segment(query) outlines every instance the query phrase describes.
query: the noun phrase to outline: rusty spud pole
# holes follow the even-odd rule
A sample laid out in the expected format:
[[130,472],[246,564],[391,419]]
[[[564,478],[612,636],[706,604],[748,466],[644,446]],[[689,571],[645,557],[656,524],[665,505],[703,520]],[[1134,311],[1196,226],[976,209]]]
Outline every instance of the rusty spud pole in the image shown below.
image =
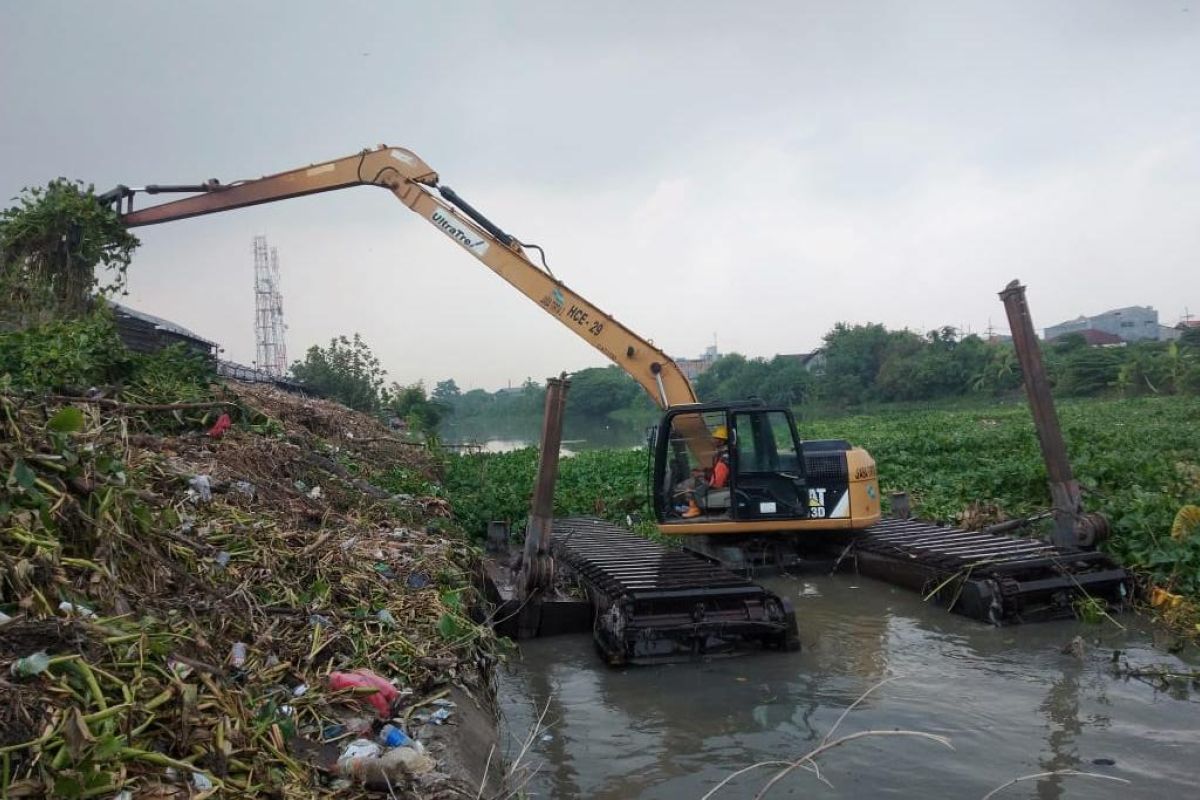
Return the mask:
[[570,382],[564,374],[558,378],[549,378],[547,382],[544,414],[538,467],[523,552],[520,591],[523,598],[537,589],[545,588],[551,582],[553,573],[551,557],[548,552],[552,530],[554,490],[557,476],[567,392]]
[[1055,523],[1052,539],[1053,545],[1066,549],[1076,549],[1078,545],[1076,526],[1082,507],[1080,488],[1073,475],[1051,393],[1042,357],[1025,294],[1025,288],[1015,278],[1000,294],[1009,322],[1044,461],[1046,465]]

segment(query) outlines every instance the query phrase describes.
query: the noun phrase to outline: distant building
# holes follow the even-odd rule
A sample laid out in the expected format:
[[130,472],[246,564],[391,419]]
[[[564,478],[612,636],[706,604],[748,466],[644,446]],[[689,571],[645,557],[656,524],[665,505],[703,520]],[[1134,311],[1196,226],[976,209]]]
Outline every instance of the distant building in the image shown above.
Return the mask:
[[1160,326],[1160,340],[1167,341],[1175,341],[1181,339],[1185,332],[1191,330],[1200,330],[1200,320],[1184,319],[1172,327]]
[[825,355],[823,349],[818,349],[806,353],[784,354],[777,354],[777,358],[794,361],[811,373],[818,373],[823,370],[825,362]]
[[266,383],[288,392],[321,397],[321,393],[286,376],[276,375],[263,369],[258,365],[248,366],[218,357],[221,349],[217,343],[207,339],[174,322],[110,301],[118,335],[125,347],[134,352],[146,354],[155,353],[167,347],[180,344],[192,352],[208,360],[218,376],[251,383]]
[[694,381],[700,375],[707,371],[720,356],[716,344],[706,348],[703,354],[698,358],[693,359],[681,358],[675,359],[675,363],[690,381]]
[[1159,334],[1158,339],[1161,341],[1174,341],[1181,338],[1183,333],[1186,328],[1182,327],[1182,323],[1179,325],[1172,327],[1161,325],[1159,327]]
[[809,373],[818,374],[823,372],[825,367],[826,359],[825,353],[823,349],[820,348],[802,355],[801,363]]
[[136,353],[153,353],[175,344],[181,344],[191,351],[215,363],[219,348],[216,342],[208,340],[173,322],[111,302],[118,334],[125,347]]
[[1150,340],[1158,340],[1160,335],[1160,326],[1158,320],[1158,312],[1152,307],[1133,306],[1107,311],[1095,316],[1085,316],[1045,328],[1044,338],[1049,341],[1069,333],[1082,333],[1089,330],[1102,332],[1113,335],[1126,342]]
[[500,396],[517,395],[522,394],[524,390],[523,386],[514,387],[509,386],[497,389],[493,394],[498,397]]
[[1120,336],[1100,330],[1094,329],[1087,329],[1082,331],[1072,332],[1081,335],[1089,346],[1118,346],[1126,343]]

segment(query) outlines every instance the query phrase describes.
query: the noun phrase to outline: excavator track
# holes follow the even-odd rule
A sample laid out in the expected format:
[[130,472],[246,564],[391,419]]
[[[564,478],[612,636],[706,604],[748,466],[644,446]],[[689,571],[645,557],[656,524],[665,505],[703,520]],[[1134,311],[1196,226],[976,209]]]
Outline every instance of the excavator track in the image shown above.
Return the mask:
[[966,531],[916,520],[887,518],[867,529],[853,545],[854,559],[861,574],[915,590],[957,613],[998,625],[1075,616],[1079,599],[1089,597],[1113,605],[1120,605],[1132,594],[1132,576],[1103,553],[1064,550],[1038,540],[991,533]]
[[588,595],[594,614],[593,634],[598,647],[611,665],[655,663],[683,660],[699,656],[728,655],[751,649],[800,649],[795,614],[789,602],[749,580],[722,568],[717,562],[686,551],[669,548],[594,517],[554,520],[552,548],[557,564],[568,569]]

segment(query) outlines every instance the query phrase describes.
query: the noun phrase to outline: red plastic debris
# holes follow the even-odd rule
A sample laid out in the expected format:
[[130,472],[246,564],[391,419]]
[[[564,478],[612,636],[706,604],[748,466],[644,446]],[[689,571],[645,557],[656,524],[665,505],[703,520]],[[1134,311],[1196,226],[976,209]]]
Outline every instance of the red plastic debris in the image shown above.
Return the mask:
[[222,413],[210,430],[207,433],[208,437],[219,438],[232,426],[232,422],[228,413]]
[[365,700],[372,704],[381,718],[387,718],[391,716],[391,708],[393,703],[400,694],[390,682],[368,670],[363,669],[352,672],[332,672],[329,676],[329,684],[331,689],[335,691],[349,688],[372,688],[378,690],[374,693],[362,696]]

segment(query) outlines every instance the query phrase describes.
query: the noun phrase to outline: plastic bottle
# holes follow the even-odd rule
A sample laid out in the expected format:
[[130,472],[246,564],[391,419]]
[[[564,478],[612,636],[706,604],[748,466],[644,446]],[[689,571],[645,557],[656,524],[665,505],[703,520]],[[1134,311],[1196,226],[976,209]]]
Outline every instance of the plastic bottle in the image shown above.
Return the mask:
[[361,776],[369,764],[377,759],[381,752],[381,748],[376,743],[366,739],[356,739],[347,744],[343,750],[338,760],[338,767],[341,774],[350,777]]
[[17,659],[13,661],[10,667],[10,672],[14,677],[21,678],[34,676],[46,671],[49,665],[49,658],[47,654],[40,651],[29,656]]
[[242,642],[236,642],[232,645],[231,654],[231,663],[234,668],[240,668],[245,664],[247,657],[247,645]]
[[380,730],[378,741],[384,746],[388,748],[403,746],[411,746],[415,743],[403,730],[396,726],[391,724],[387,724]]

